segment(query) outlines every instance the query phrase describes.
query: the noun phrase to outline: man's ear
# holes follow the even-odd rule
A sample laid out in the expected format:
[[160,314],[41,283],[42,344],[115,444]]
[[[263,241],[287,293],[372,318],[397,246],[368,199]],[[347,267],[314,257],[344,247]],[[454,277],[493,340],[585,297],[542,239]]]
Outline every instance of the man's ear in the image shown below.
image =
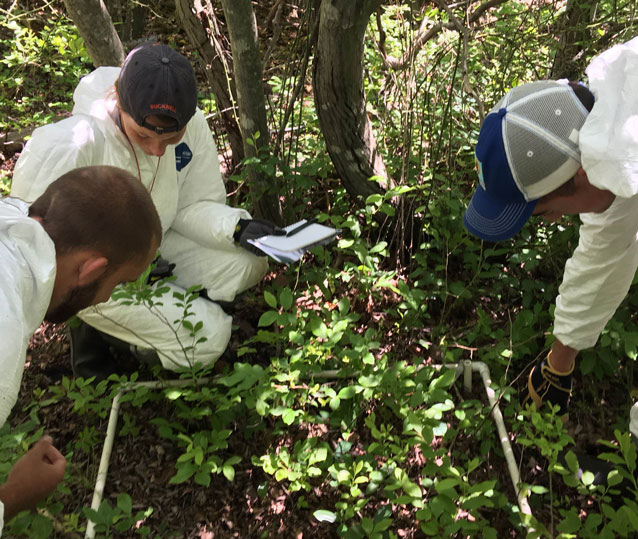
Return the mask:
[[108,265],[108,259],[102,256],[96,255],[91,255],[84,260],[79,267],[78,276],[78,285],[82,286],[90,284],[94,282],[104,274]]

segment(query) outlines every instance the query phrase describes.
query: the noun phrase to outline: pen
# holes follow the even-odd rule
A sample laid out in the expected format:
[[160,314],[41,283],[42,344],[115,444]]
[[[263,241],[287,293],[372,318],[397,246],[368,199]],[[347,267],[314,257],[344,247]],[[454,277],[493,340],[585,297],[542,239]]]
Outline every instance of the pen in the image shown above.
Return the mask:
[[312,224],[316,223],[317,219],[316,218],[312,218],[312,219],[306,221],[306,222],[299,225],[292,229],[286,233],[286,237],[288,237],[296,234],[302,230],[306,228]]

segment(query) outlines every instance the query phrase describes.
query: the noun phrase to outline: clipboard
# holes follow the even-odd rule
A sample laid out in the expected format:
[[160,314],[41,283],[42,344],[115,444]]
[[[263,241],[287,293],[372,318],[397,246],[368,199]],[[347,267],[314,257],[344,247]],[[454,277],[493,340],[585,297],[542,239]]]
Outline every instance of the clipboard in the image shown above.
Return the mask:
[[341,230],[316,223],[314,220],[307,220],[303,219],[284,228],[288,234],[284,235],[270,235],[247,241],[275,260],[280,262],[289,263],[299,260],[305,252],[315,246],[326,244],[334,240]]

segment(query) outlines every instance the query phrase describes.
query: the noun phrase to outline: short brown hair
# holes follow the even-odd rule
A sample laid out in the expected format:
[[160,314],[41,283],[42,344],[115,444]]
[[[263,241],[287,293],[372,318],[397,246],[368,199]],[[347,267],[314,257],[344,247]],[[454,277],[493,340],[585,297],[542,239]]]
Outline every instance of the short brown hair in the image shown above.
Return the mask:
[[162,234],[160,219],[150,196],[140,181],[125,170],[111,166],[89,166],[75,169],[65,174],[50,184],[43,194],[34,201],[29,210],[29,216],[40,218],[42,226],[53,240],[58,255],[82,249],[93,249],[108,259],[111,271],[127,262],[137,262],[145,259],[154,243],[159,244]]

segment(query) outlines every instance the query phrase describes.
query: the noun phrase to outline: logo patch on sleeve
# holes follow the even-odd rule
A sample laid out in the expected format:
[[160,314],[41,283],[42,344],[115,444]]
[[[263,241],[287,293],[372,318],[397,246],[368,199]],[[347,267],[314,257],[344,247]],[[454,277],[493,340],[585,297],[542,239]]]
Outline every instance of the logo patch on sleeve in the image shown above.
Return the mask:
[[178,172],[180,171],[188,165],[192,159],[193,154],[188,146],[184,141],[175,147],[176,168]]

